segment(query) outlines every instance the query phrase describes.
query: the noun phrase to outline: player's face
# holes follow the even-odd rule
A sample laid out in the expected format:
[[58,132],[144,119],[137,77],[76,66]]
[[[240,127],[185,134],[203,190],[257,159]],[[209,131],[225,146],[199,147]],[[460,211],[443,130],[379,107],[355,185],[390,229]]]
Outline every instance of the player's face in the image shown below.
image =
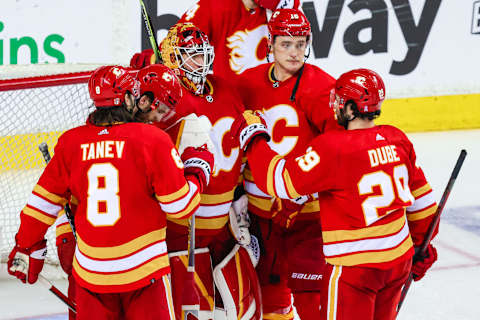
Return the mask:
[[185,53],[182,53],[182,58],[184,62],[183,67],[189,71],[192,72],[197,71],[204,63],[204,56],[205,55],[196,53],[198,54],[189,55]]
[[170,108],[166,105],[162,103],[157,107],[157,108],[148,114],[149,118],[149,121],[154,122],[165,122],[172,118],[174,116],[175,112],[175,111]]
[[158,107],[152,109],[152,100],[150,96],[145,94],[140,99],[137,104],[140,111],[138,117],[141,121],[148,122],[164,122],[171,118],[175,113],[173,110],[166,105],[161,102]]
[[137,104],[137,106],[142,113],[146,113],[150,111],[151,109],[152,99],[149,95],[145,94],[143,95],[142,95]]
[[308,45],[306,36],[276,36],[273,43],[272,47],[272,51],[276,65],[279,66],[289,73],[294,74],[303,66],[304,62],[305,53]]

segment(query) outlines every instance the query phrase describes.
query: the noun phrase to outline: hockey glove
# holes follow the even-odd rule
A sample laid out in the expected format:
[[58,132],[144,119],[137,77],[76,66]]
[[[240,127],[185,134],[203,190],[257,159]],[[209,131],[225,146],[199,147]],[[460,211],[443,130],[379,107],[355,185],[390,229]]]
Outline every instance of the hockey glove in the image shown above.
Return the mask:
[[133,57],[131,58],[130,63],[130,67],[134,68],[135,69],[140,69],[144,67],[149,65],[154,64],[154,54],[153,49],[147,49],[139,53],[135,53]]
[[415,254],[412,267],[412,274],[414,281],[418,281],[423,278],[428,269],[430,268],[437,259],[437,251],[435,247],[431,244],[429,244],[425,253],[423,256],[419,254],[418,256]]
[[306,195],[293,199],[285,199],[275,198],[271,209],[273,222],[287,229],[293,226],[297,216],[303,208],[305,204],[314,198],[310,195]]
[[193,147],[187,147],[184,151],[181,157],[184,164],[184,170],[185,176],[190,175],[194,175],[198,180],[200,184],[200,193],[208,186],[211,173],[214,166],[214,157],[212,153],[204,146],[195,148]]
[[233,122],[230,132],[232,139],[234,142],[233,144],[237,146],[239,145],[242,150],[246,151],[250,143],[257,137],[262,137],[269,141],[270,137],[265,122],[260,113],[251,110],[247,110]]
[[28,283],[32,284],[36,282],[43,267],[47,251],[46,246],[46,239],[35,244],[30,248],[21,248],[17,243],[9,255],[7,266],[8,268],[8,273],[18,278],[24,283],[28,282]]

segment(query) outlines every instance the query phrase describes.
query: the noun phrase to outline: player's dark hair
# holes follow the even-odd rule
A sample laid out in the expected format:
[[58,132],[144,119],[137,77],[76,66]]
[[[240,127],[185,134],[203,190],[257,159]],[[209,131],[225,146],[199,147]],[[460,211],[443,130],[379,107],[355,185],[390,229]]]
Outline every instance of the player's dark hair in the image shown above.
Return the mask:
[[351,108],[353,112],[354,117],[364,119],[373,120],[377,118],[380,115],[381,111],[379,110],[373,111],[375,112],[363,113],[359,112],[357,104],[352,100],[348,100],[346,104],[344,105],[350,104]]
[[133,122],[137,121],[132,113],[127,110],[125,103],[123,103],[122,106],[118,106],[104,107],[96,108],[89,116],[89,122],[95,125],[100,126],[107,126],[116,124],[120,123]]

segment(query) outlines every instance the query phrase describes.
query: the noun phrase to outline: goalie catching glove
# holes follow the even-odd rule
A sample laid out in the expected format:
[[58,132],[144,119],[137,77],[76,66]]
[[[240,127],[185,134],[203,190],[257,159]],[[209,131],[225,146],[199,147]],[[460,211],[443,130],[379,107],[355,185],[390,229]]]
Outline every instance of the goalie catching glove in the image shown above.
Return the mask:
[[182,154],[181,158],[183,162],[184,166],[184,170],[185,176],[192,175],[196,177],[200,185],[200,193],[208,186],[211,173],[212,169],[214,166],[214,157],[212,153],[204,146],[196,148],[192,147],[187,147]]
[[8,266],[8,273],[18,278],[24,283],[28,282],[28,283],[32,284],[36,282],[43,267],[47,251],[46,246],[46,240],[42,240],[29,248],[20,247],[17,243],[9,255],[7,266]]
[[243,150],[246,151],[249,145],[256,137],[260,136],[264,138],[268,141],[270,140],[270,135],[267,129],[265,122],[260,113],[251,110],[247,110],[233,122],[230,132],[233,141],[233,145],[238,146]]

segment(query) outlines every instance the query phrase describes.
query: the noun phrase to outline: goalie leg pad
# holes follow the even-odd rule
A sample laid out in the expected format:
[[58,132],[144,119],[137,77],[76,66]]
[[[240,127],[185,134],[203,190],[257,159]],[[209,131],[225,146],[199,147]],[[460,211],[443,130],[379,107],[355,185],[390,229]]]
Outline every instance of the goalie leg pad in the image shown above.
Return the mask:
[[[208,248],[197,248],[195,251],[195,283],[197,291],[200,296],[200,306],[199,319],[212,319],[215,303],[214,288],[214,284],[212,272],[212,263],[210,253]],[[169,255],[171,270],[172,293],[176,318],[177,320],[181,320],[182,310],[182,294],[185,287],[185,283],[188,278],[187,268],[188,262],[188,250],[172,252]]]
[[227,316],[227,320],[258,320],[262,319],[262,315],[261,292],[259,282],[249,254],[245,248],[237,244],[229,254],[225,257],[223,261],[216,266],[214,270],[214,277],[215,283],[223,301]]

